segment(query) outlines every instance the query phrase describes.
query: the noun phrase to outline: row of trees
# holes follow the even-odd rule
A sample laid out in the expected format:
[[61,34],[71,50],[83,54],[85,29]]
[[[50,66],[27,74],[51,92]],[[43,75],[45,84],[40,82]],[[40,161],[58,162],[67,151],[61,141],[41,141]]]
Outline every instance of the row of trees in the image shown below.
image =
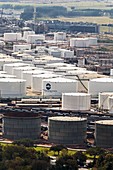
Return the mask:
[[[112,150],[110,151],[99,148],[91,148],[89,149],[85,152],[78,151],[72,154],[69,154],[68,150],[65,146],[61,145],[57,145],[53,146],[48,150],[38,151],[35,149],[33,141],[27,139],[23,139],[25,140],[15,141],[13,144],[4,146],[0,145],[0,170],[49,170],[78,170],[78,167],[82,167],[86,164],[88,168],[93,168],[96,170],[113,170],[113,152]],[[48,155],[48,151],[54,151],[56,158],[56,164],[52,166],[50,158]],[[92,157],[92,162],[87,165],[86,160],[90,158],[88,157]],[[57,151],[57,156],[56,154]]]

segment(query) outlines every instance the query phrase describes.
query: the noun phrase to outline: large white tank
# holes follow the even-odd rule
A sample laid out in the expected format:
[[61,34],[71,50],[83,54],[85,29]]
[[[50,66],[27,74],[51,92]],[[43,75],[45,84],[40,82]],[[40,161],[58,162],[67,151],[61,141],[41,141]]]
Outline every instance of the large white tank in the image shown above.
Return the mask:
[[9,97],[24,97],[26,94],[26,84],[25,86],[26,81],[21,79],[11,78],[0,78],[0,97],[3,97],[1,98],[6,97],[6,98]]
[[48,96],[60,96],[63,94],[61,93],[72,92],[77,92],[78,86],[78,81],[70,79],[62,78],[63,77],[59,77],[55,78],[47,79],[43,80],[43,95]]
[[21,60],[12,58],[5,58],[7,59],[3,58],[5,59],[0,59],[0,70],[4,70],[3,69],[4,64],[14,63],[18,63],[17,62],[19,63],[22,62]]
[[66,33],[64,32],[58,32],[54,33],[54,40],[57,41],[65,41],[66,39]]
[[91,96],[90,94],[82,93],[63,93],[62,96],[62,109],[65,110],[90,110],[91,106]]
[[26,40],[27,40],[28,35],[34,35],[36,33],[33,31],[24,31],[23,35],[23,39]]
[[113,79],[109,78],[96,78],[98,79],[93,79],[89,81],[89,83],[88,92],[93,95],[97,95],[96,96],[101,92],[113,92]]
[[18,45],[13,45],[13,52],[22,52],[26,50],[31,50],[31,44],[20,44]]
[[28,66],[28,64],[22,63],[11,63],[7,64],[4,64],[3,66],[3,70],[7,72],[9,74],[13,74],[13,68],[23,67]]
[[27,87],[31,87],[32,81],[32,75],[37,75],[47,73],[47,71],[39,69],[37,70],[23,71],[22,74],[22,78],[26,80],[26,85]]
[[47,73],[47,74],[33,75],[32,78],[32,83],[31,87],[32,85],[32,90],[38,92],[40,92],[41,93],[43,89],[43,84],[42,83],[44,79],[57,77],[60,76],[52,73]]
[[23,67],[25,66],[21,67],[13,68],[13,75],[16,75],[16,77],[21,79],[22,77],[22,72],[24,71],[31,70],[35,70],[36,68],[37,67],[27,66]]
[[40,34],[36,34],[34,35],[28,35],[27,39],[27,43],[36,44],[41,42],[45,40],[45,35]]
[[73,58],[74,56],[74,51],[72,51],[64,49],[60,49],[61,53],[61,58],[65,58],[63,59],[68,58]]
[[102,109],[108,110],[109,108],[109,97],[112,97],[113,95],[113,93],[109,92],[101,92],[103,93],[99,93],[99,108]]
[[4,33],[4,41],[17,41],[22,40],[22,36],[21,33]]

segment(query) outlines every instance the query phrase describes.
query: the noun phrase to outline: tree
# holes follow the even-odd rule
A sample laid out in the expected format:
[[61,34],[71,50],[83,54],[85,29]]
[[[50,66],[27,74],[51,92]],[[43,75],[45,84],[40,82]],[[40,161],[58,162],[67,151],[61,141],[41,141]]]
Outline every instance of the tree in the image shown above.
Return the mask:
[[21,146],[22,145],[26,147],[33,147],[34,145],[34,141],[30,139],[19,139],[21,140],[17,140],[13,142],[14,146],[15,144]]
[[64,149],[68,150],[67,149],[64,145],[54,145],[56,146],[51,146],[50,151],[58,152],[58,156],[60,152],[61,151]]
[[73,156],[75,160],[76,160],[78,165],[82,166],[86,163],[86,159],[87,159],[86,155],[84,155],[81,151],[77,151],[79,152],[76,152]]

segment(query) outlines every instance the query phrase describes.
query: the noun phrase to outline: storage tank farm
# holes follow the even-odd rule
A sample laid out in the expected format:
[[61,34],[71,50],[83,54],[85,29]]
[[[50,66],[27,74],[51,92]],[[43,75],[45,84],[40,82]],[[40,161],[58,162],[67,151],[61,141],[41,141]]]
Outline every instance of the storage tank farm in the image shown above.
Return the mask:
[[11,140],[17,140],[26,138],[30,139],[35,140],[39,138],[40,138],[41,126],[41,118],[35,113],[22,111],[20,112],[11,112],[4,114],[3,119],[3,126],[2,130],[3,134],[3,138],[5,138]]
[[85,140],[86,136],[87,119],[86,118],[72,117],[66,117],[61,116],[57,117],[50,117],[48,121],[48,138],[51,143],[60,144],[79,144],[84,145]]
[[101,121],[96,121],[95,130],[95,142],[97,147],[109,148],[113,147],[113,120],[99,120]]

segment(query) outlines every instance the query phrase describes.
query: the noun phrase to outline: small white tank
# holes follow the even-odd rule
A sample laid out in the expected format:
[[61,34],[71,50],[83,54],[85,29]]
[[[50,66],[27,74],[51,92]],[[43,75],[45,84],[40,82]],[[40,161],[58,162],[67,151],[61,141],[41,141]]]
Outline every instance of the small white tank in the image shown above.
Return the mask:
[[13,74],[13,68],[23,67],[22,66],[24,67],[29,65],[28,64],[22,63],[10,63],[8,64],[4,64],[3,66],[3,70],[7,72],[9,74]]
[[89,81],[88,93],[92,94],[92,95],[96,96],[101,92],[113,92],[113,79],[109,78],[96,78],[98,79],[93,79]]
[[32,86],[32,91],[38,92],[42,93],[43,88],[43,84],[42,83],[44,79],[46,79],[54,77],[56,77],[60,76],[52,73],[46,73],[48,74],[44,74],[34,75],[32,77],[32,83],[31,88]]
[[57,41],[65,41],[66,39],[66,33],[64,32],[58,32],[54,33],[54,40]]
[[31,50],[31,44],[20,44],[18,45],[13,45],[13,52],[22,52],[26,50]]
[[26,40],[27,40],[29,34],[30,35],[34,35],[36,33],[33,31],[24,31],[23,35],[23,39]]
[[21,33],[4,33],[4,41],[17,41],[22,40],[22,36]]
[[21,67],[13,68],[13,75],[16,75],[16,77],[21,79],[22,77],[22,72],[24,71],[31,70],[35,70],[36,68],[37,67],[33,67],[29,65],[30,66],[27,66],[23,67],[25,66]]
[[32,81],[32,77],[33,75],[37,75],[47,73],[47,71],[39,69],[35,70],[25,71],[22,72],[22,78],[26,80],[26,85],[27,87],[31,87]]
[[90,110],[91,106],[91,96],[90,94],[82,93],[63,93],[62,96],[62,109],[65,110]]
[[21,79],[11,78],[0,78],[0,97],[4,98],[5,96],[5,98],[9,97],[13,98],[12,97],[16,98],[14,97],[24,97],[26,94],[26,84],[25,86],[26,81]]
[[40,34],[37,34],[33,35],[28,35],[27,39],[27,43],[36,44],[39,42],[41,42],[45,40],[45,35]]
[[109,108],[109,97],[112,97],[113,95],[113,93],[111,92],[101,92],[103,93],[99,93],[99,105],[98,105],[100,109],[103,109],[108,110]]

